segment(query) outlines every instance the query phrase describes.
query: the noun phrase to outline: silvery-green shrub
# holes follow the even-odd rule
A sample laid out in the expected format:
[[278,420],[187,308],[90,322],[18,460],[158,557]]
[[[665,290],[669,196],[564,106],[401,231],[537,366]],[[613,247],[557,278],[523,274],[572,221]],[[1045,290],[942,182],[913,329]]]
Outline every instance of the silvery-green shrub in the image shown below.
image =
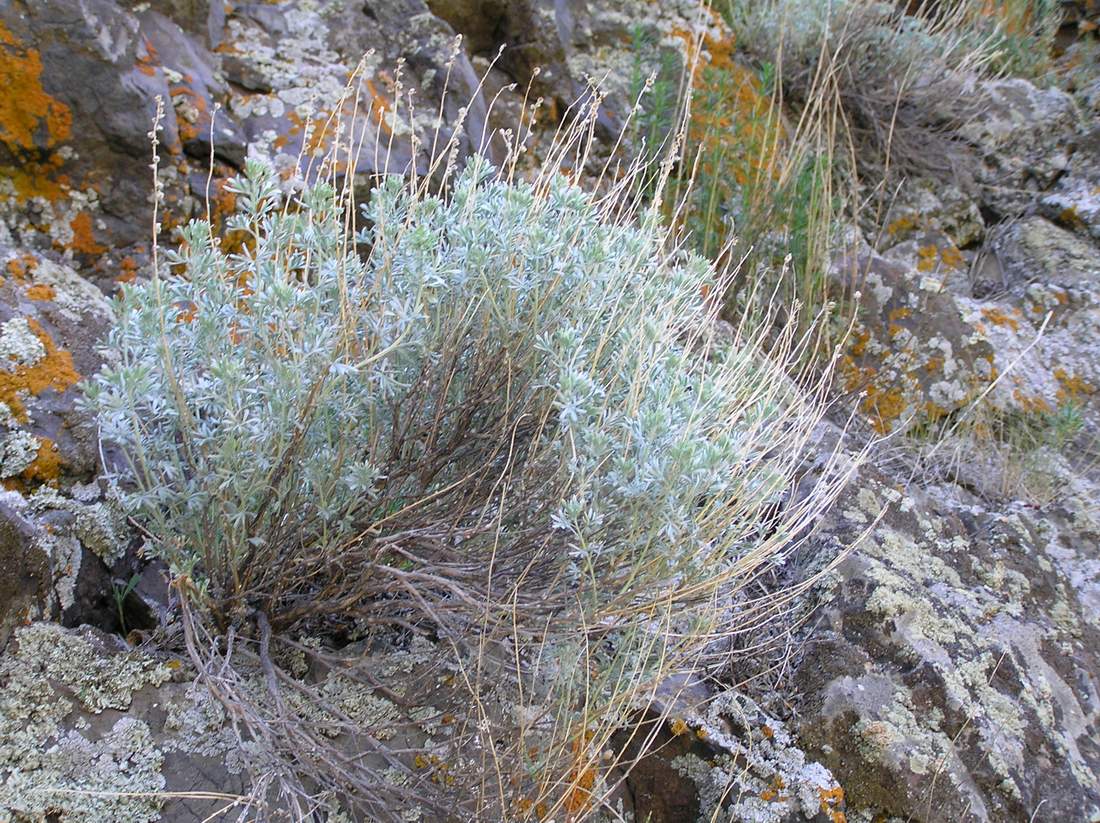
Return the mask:
[[829,495],[824,491],[784,506],[806,440],[822,412],[787,379],[783,341],[739,330],[719,339],[711,294],[718,286],[711,265],[671,244],[655,213],[586,193],[554,172],[530,182],[509,181],[476,159],[438,197],[396,176],[382,180],[357,214],[344,195],[323,183],[288,197],[269,168],[254,162],[231,186],[240,207],[230,226],[240,250],[230,254],[203,221],[185,227],[180,248],[153,279],[124,287],[106,350],[107,364],[85,389],[96,412],[117,493],[200,610],[222,628],[258,612],[274,630],[422,626],[480,658],[495,641],[534,687],[517,691],[532,719],[517,735],[518,767],[534,774],[524,734],[544,734],[539,749],[577,759],[576,734],[601,746],[594,723],[609,731],[636,707],[630,695],[697,658],[722,628],[737,622],[737,592],[782,557]]
[[813,414],[748,342],[702,356],[713,272],[703,259],[667,250],[659,227],[610,219],[593,198],[558,177],[536,184],[502,182],[478,162],[458,177],[446,198],[420,196],[396,177],[382,182],[362,210],[367,225],[352,237],[341,198],[322,184],[287,202],[269,168],[255,163],[232,186],[241,207],[231,226],[250,240],[239,254],[224,253],[203,221],[187,225],[171,273],[125,288],[107,348],[110,362],[88,385],[88,398],[98,411],[103,439],[126,457],[116,478],[126,507],[155,535],[155,546],[175,571],[203,584],[214,603],[229,607],[242,598],[276,616],[306,615],[309,599],[333,589],[329,573],[352,577],[337,588],[374,591],[362,577],[384,567],[414,568],[484,562],[494,554],[509,581],[538,572],[528,583],[606,590],[616,600],[644,581],[661,589],[694,572],[738,563],[764,539],[757,516],[785,487],[793,460],[786,445]]

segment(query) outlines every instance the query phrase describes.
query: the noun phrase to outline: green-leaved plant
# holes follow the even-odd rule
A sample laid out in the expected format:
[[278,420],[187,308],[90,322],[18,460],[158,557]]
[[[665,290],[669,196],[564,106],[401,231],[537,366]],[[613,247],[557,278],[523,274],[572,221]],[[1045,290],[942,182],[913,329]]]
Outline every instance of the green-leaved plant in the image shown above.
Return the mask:
[[[478,723],[519,723],[500,738],[515,748],[457,800],[473,815],[498,815],[522,793],[580,818],[601,801],[591,776],[609,739],[667,676],[700,666],[721,632],[743,629],[783,602],[746,599],[745,587],[783,558],[834,491],[829,482],[802,498],[788,500],[806,441],[822,415],[822,405],[786,377],[797,343],[738,331],[719,339],[712,266],[669,243],[656,206],[644,210],[621,189],[596,199],[549,167],[529,182],[511,181],[475,157],[440,196],[422,184],[389,176],[372,191],[357,228],[347,194],[322,183],[288,197],[271,169],[254,161],[231,187],[240,208],[230,227],[248,239],[240,253],[228,254],[203,221],[189,224],[168,271],[124,289],[107,349],[109,364],[86,387],[107,444],[122,457],[113,475],[122,499],[176,575],[186,603],[213,637],[254,625],[265,650],[269,632],[329,634],[382,627],[426,633],[449,644],[476,706],[487,690],[512,681],[524,721],[488,714]],[[308,758],[313,782],[376,812],[395,802],[355,764],[319,771],[324,740],[282,719],[257,732],[298,768]]]

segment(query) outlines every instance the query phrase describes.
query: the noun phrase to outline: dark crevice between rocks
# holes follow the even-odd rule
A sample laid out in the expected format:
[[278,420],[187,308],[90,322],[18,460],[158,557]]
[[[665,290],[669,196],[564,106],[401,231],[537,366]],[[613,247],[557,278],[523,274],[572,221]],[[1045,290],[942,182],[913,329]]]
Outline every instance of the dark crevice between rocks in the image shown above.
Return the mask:
[[128,586],[135,574],[140,579],[145,576],[131,570],[133,566],[124,559],[113,569],[108,569],[99,557],[83,548],[80,573],[77,578],[71,606],[61,614],[61,624],[68,628],[89,625],[111,634],[126,636],[134,632],[146,632],[155,629],[159,622],[155,611],[138,586]]

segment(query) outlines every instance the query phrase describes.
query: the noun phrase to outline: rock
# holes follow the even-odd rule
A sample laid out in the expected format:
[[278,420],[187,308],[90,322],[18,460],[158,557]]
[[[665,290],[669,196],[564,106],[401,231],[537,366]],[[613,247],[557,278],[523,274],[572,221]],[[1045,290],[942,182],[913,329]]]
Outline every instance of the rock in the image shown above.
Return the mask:
[[866,250],[837,260],[831,277],[851,291],[855,282],[861,294],[859,315],[839,370],[847,391],[865,391],[859,407],[879,433],[894,432],[916,423],[936,423],[980,400],[984,408],[1031,416],[1036,421],[1069,405],[1080,406],[1093,425],[1100,424],[1098,397],[1100,349],[1100,250],[1087,239],[1035,215],[994,229],[981,253],[961,252],[945,235],[927,232],[877,255]]
[[876,245],[880,248],[887,248],[912,240],[920,234],[935,233],[944,235],[958,248],[968,248],[980,242],[985,234],[984,220],[976,202],[957,188],[930,181],[915,180],[902,187],[881,225],[866,225],[865,230],[869,237],[881,237]]
[[892,246],[882,253],[885,258],[904,266],[920,278],[921,287],[963,296],[971,295],[970,260],[948,236],[936,231],[912,234],[910,239]]
[[1078,406],[1095,427],[1100,421],[1100,404],[1096,403],[1100,376],[1097,366],[1100,348],[1100,250],[1087,239],[1035,215],[1013,223],[994,234],[987,257],[995,261],[975,283],[975,293],[987,296],[983,301],[958,300],[963,316],[996,351],[995,366],[1002,376],[990,397],[1003,408],[1014,408],[1028,414],[1050,414],[1070,404]]
[[[0,498],[0,567],[3,571],[0,575],[0,650],[4,647],[14,628],[36,617],[51,616],[52,612],[49,606],[53,600],[54,583],[49,553],[39,540],[41,535],[31,522],[21,515],[17,508]],[[19,497],[10,492],[5,497]]]
[[1028,286],[1038,284],[1077,293],[1079,303],[1089,298],[1089,302],[1100,302],[1100,249],[1093,243],[1038,216],[1033,216],[1011,224],[993,240],[992,247],[1002,273],[1000,286],[1022,298]]
[[[715,693],[697,683],[685,693],[678,688],[671,700],[657,700],[648,717],[639,727],[640,734],[651,734],[663,711],[670,720],[657,730],[651,755],[645,758],[626,776],[626,796],[632,801],[625,806],[637,819],[660,823],[686,823],[690,821],[751,820],[760,823],[844,823],[844,791],[825,767],[807,758],[783,723],[768,715],[754,700],[733,690]],[[634,757],[638,745],[626,742],[641,736],[622,734],[618,745],[626,744],[626,757]]]
[[153,12],[147,11],[137,15],[146,51],[142,70],[162,74],[167,82],[172,110],[180,145],[166,144],[168,152],[174,154],[181,148],[198,162],[200,168],[207,170],[211,157],[211,138],[213,138],[213,156],[238,168],[242,168],[247,146],[241,126],[223,110],[228,89],[219,74],[217,60],[184,32],[176,22]]
[[[53,624],[36,623],[17,630],[14,646],[0,661],[0,813],[31,820],[49,814],[63,820],[182,821],[200,819],[232,805],[232,798],[246,790],[232,732],[225,727],[225,712],[191,683],[172,681],[179,664],[168,665],[92,629],[67,630]],[[217,791],[222,797],[165,797],[163,793],[196,790]]]
[[[996,511],[936,488],[904,490],[874,468],[865,471],[828,519],[824,539],[855,548],[832,575],[821,599],[823,626],[796,667],[794,682],[801,699],[795,708],[800,742],[809,758],[819,758],[844,786],[850,813],[922,821],[997,821],[1039,819],[1092,819],[1100,814],[1098,723],[1100,719],[1100,615],[1097,598],[1100,569],[1089,557],[1097,527],[1094,511],[1049,519],[1017,504]],[[1081,490],[1086,501],[1096,485]]]
[[[151,152],[148,136],[156,109],[155,96],[171,99],[165,78],[142,63],[147,55],[137,19],[108,0],[48,0],[0,7],[0,38],[7,53],[5,87],[17,89],[14,111],[0,116],[8,119],[0,127],[0,165],[13,170],[0,211],[20,240],[27,244],[41,242],[67,250],[89,265],[105,254],[107,242],[126,246],[148,236],[150,179],[147,169]],[[164,122],[166,145],[179,142],[173,118]]]
[[226,19],[227,4],[222,0],[151,0],[148,5],[165,17],[174,21],[187,30],[202,36],[206,47],[212,50],[217,48],[221,42]]
[[[1095,241],[1100,241],[1100,127],[1095,127],[1081,139],[1077,152],[1072,157],[1070,170],[1059,180],[1054,189],[1040,200],[1039,207],[1043,214],[1060,225],[1089,237]],[[1098,73],[1096,99],[1100,105],[1100,73]]]
[[[288,181],[317,173],[321,159],[337,145],[346,146],[339,162],[364,178],[384,170],[401,171],[415,160],[420,174],[428,171],[428,158],[438,127],[440,147],[455,133],[459,159],[483,143],[486,106],[467,56],[457,46],[454,32],[417,0],[393,3],[336,5],[320,8],[308,3],[291,2],[279,5],[239,4],[229,18],[224,51],[237,85],[231,88],[228,112],[240,120],[252,151],[270,159]],[[438,101],[445,88],[448,94],[442,121],[436,124]],[[360,72],[349,86],[349,74],[361,60]],[[407,104],[410,93],[415,101],[411,112]]]
[[98,437],[94,422],[77,404],[79,380],[98,369],[101,361],[97,350],[113,320],[112,308],[102,293],[64,264],[26,248],[0,245],[0,269],[5,273],[0,288],[0,475],[5,487],[29,491],[43,483],[55,483],[65,478],[86,480],[98,465]]
[[[102,499],[97,487],[94,492],[77,486],[67,495],[45,487],[27,498],[15,492],[0,492],[0,591],[5,595],[0,602],[0,649],[8,641],[12,628],[32,620],[55,619],[70,627],[87,623],[113,631],[152,625],[153,619],[141,602],[135,600],[122,606],[115,600],[110,568],[118,565],[131,539],[118,507]],[[119,610],[124,608],[129,625],[123,627]]]
[[967,321],[955,296],[946,289],[947,281],[957,283],[963,261],[951,247],[926,246],[931,252],[910,254],[915,266],[868,252],[842,258],[835,262],[830,276],[843,287],[860,293],[858,318],[838,369],[845,391],[864,392],[859,407],[879,433],[883,434],[903,428],[918,420],[941,417],[965,406],[988,385],[993,376],[994,351]]
[[967,119],[959,130],[959,135],[977,151],[980,161],[975,171],[982,204],[1001,216],[1014,216],[1023,212],[1037,195],[1047,190],[1067,167],[1075,138],[1077,115],[1073,100],[1068,94],[1056,88],[1039,88],[1020,78],[981,82],[975,96],[975,102],[982,114]]

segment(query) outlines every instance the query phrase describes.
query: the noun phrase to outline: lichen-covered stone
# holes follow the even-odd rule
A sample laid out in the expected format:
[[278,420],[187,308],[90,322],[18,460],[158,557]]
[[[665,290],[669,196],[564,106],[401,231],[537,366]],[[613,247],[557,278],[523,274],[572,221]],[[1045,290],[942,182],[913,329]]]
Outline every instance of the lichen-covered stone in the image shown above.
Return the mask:
[[[975,149],[980,161],[976,167],[981,203],[1003,217],[1010,217],[1021,213],[1038,194],[1046,190],[1068,166],[1070,153],[1076,139],[1077,111],[1071,96],[1056,87],[1040,88],[1021,78],[1005,78],[981,83],[973,96],[980,113],[967,119],[959,130],[961,137]],[[954,105],[956,101],[944,101],[944,105]]]
[[[989,509],[962,495],[949,496],[939,489],[901,488],[871,468],[862,475],[825,526],[826,539],[855,548],[831,576],[822,603],[825,624],[797,668],[799,735],[808,756],[819,757],[843,785],[851,809],[914,820],[1003,821],[1029,818],[1038,807],[1047,816],[1086,820],[1100,813],[1097,682],[1098,661],[1096,593],[1100,568],[1089,564],[1088,534],[1095,534],[1096,524],[1085,512],[1038,520],[1026,506]],[[1095,485],[1079,492],[1094,499]]]
[[39,819],[51,813],[66,821],[115,820],[140,823],[159,819],[160,801],[155,794],[163,790],[166,782],[160,772],[162,758],[146,721],[128,716],[118,717],[102,735],[88,734],[65,723],[75,708],[98,716],[108,709],[123,710],[130,708],[135,691],[165,683],[170,671],[139,654],[108,654],[102,641],[92,635],[72,633],[55,625],[37,622],[17,631],[14,651],[0,661],[0,814],[14,815],[16,819]]

